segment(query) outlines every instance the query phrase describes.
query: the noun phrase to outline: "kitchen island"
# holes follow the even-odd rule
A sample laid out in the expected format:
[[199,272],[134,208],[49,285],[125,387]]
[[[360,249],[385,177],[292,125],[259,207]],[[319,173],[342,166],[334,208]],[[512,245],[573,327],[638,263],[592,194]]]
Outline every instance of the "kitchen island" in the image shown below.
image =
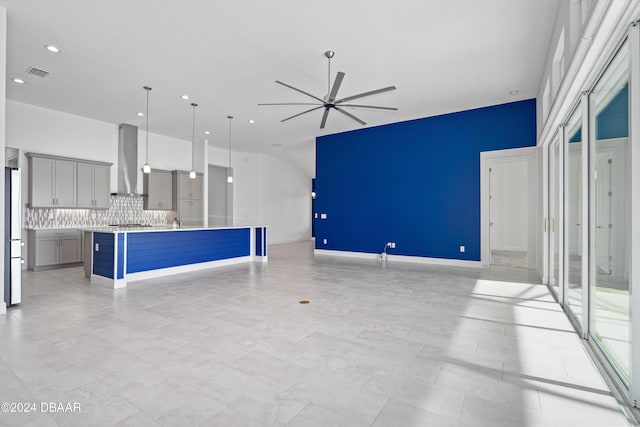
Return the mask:
[[194,271],[226,265],[255,261],[267,262],[266,239],[266,226],[238,226],[207,228],[185,227],[104,227],[83,229],[85,243],[90,249],[85,252],[85,269],[92,283],[106,284],[115,288],[125,288],[129,282],[168,275]]

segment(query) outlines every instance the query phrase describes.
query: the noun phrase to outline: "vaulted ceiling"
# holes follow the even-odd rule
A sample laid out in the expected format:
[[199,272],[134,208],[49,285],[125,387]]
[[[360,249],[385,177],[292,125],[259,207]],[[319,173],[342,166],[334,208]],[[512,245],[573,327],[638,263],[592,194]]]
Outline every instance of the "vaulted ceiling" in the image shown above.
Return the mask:
[[[278,0],[240,0],[224,2],[207,0],[172,1],[0,0],[8,12],[7,95],[9,99],[117,124],[128,123],[144,127],[144,118],[135,114],[145,110],[145,85],[151,85],[149,131],[187,140],[191,140],[191,102],[198,102],[196,134],[203,136],[206,129],[210,145],[226,147],[228,135],[227,115],[233,115],[233,145],[238,149],[288,157],[313,175],[315,136],[361,128],[358,123],[332,110],[324,130],[319,129],[323,109],[283,122],[279,120],[310,108],[303,106],[256,106],[262,102],[314,102],[304,95],[274,83],[277,79],[323,98],[327,91],[327,49],[336,52],[332,62],[332,81],[338,71],[346,73],[339,95],[348,96],[393,84],[397,90],[362,99],[357,103],[398,107],[398,112],[355,109],[347,110],[372,126],[536,97],[558,6],[558,0],[404,0],[393,2],[381,0],[320,1]],[[26,74],[30,66],[51,72],[46,79]],[[54,55],[43,48],[51,43],[62,51]],[[26,82],[18,86],[10,80],[18,76]],[[190,100],[180,99],[183,94],[190,95]]]

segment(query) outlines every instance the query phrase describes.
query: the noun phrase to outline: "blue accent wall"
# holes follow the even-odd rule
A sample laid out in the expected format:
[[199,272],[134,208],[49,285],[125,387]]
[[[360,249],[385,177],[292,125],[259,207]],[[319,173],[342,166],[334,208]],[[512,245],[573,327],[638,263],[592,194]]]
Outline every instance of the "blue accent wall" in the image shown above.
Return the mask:
[[[114,279],[114,234],[110,233],[103,233],[95,232],[93,235],[93,274]],[[98,251],[96,251],[96,243],[98,246]]]
[[[381,253],[386,242],[395,242],[398,248],[387,250],[391,254],[480,261],[480,151],[536,146],[536,108],[535,99],[522,101],[320,137],[316,141],[316,211],[327,214],[327,219],[316,219],[316,249]],[[466,247],[465,253],[458,252],[460,244]]]
[[250,228],[241,229],[203,230],[154,232],[128,233],[127,238],[127,274],[150,270],[245,256],[250,256]]

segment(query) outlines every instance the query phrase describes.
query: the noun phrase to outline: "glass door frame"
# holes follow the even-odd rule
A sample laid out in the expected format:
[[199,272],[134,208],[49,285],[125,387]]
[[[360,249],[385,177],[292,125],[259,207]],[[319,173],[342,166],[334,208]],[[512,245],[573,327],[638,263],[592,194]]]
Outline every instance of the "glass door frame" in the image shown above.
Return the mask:
[[[589,189],[589,174],[588,170],[590,139],[589,118],[589,92],[585,90],[570,109],[567,120],[561,125],[562,133],[560,152],[562,174],[560,178],[562,182],[561,222],[562,228],[560,252],[560,264],[562,269],[560,273],[562,286],[562,305],[567,316],[583,339],[588,339],[589,313],[589,296],[588,281],[589,259],[589,203],[588,193]],[[569,302],[569,277],[570,261],[569,240],[566,235],[568,231],[567,224],[566,207],[570,205],[568,188],[569,178],[568,174],[571,170],[566,166],[570,158],[569,153],[570,148],[568,122],[578,107],[580,108],[581,144],[580,162],[581,166],[581,204],[579,208],[579,215],[581,226],[581,275],[580,279],[581,301],[581,316],[577,315]]]
[[[559,304],[564,307],[565,303],[564,296],[564,249],[564,190],[565,186],[564,177],[564,163],[565,125],[560,125],[551,140],[549,144],[544,146],[546,153],[547,164],[545,174],[544,172],[546,195],[545,199],[546,203],[545,211],[547,212],[545,223],[545,246],[546,253],[545,258],[546,283]],[[558,270],[557,285],[553,286],[550,282],[554,272],[553,264],[550,260],[555,257],[554,237],[554,233],[558,235]],[[558,149],[558,155],[555,161],[557,165],[557,181],[558,187],[552,192],[552,187],[554,184],[553,176],[555,172],[553,170],[554,165],[551,160],[554,153],[554,145],[557,143]],[[556,197],[554,202],[557,206],[557,216],[554,216],[551,199],[552,195]]]
[[640,404],[640,314],[640,264],[640,120],[631,119],[640,116],[640,25],[638,20],[631,25],[628,33],[630,70],[629,71],[629,153],[631,212],[631,236],[629,260],[629,281],[631,312],[631,336],[630,379],[629,389],[630,399],[637,408]]

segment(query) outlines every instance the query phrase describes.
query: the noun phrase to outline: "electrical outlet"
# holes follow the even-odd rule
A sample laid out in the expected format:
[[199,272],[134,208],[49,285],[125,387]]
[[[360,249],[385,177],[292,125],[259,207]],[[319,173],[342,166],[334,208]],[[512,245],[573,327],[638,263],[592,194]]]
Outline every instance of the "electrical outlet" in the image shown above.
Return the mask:
[[314,213],[314,218],[317,219],[318,217],[318,213]]
[[394,249],[396,248],[396,244],[395,242],[391,242],[390,244],[390,248]]
[[327,219],[327,214],[325,213],[323,213],[320,215],[321,219]]
[[460,252],[463,253],[465,252],[465,246],[461,245],[459,249]]
[[328,240],[327,239],[323,239],[323,244],[327,245],[326,244],[328,243]]

